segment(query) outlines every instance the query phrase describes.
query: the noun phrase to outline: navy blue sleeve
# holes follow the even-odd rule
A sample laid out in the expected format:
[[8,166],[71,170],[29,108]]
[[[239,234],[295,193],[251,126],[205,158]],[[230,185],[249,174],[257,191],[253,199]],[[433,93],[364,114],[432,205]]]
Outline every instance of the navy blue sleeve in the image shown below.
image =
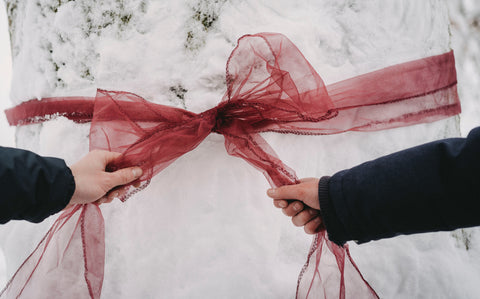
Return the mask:
[[61,210],[68,204],[75,189],[75,183],[72,173],[63,160],[55,158],[50,158],[42,157],[28,151],[10,148],[0,147],[0,189],[3,193],[0,197],[0,223],[5,223],[11,220],[25,220],[33,222],[40,222],[49,216]]
[[355,240],[360,243],[383,238],[387,238],[402,234],[451,230],[462,227],[480,226],[480,127],[471,131],[467,138],[454,138],[437,141],[392,154],[337,173],[330,178],[324,178],[319,184],[319,192],[321,213],[330,239],[340,245],[350,240]]

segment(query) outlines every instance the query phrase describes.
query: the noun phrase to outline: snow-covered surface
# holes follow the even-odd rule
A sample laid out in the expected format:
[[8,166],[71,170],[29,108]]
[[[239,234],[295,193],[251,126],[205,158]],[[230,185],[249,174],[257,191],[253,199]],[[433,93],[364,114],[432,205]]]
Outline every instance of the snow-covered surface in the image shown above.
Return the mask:
[[473,128],[480,125],[480,48],[480,2],[473,0],[464,0],[462,1],[448,1],[449,11],[451,22],[452,46],[455,52],[459,86],[459,95],[462,101],[461,127],[462,135],[466,135]]
[[[11,105],[9,98],[9,94],[11,79],[11,71],[12,67],[10,51],[10,41],[9,41],[7,17],[3,1],[0,1],[0,111],[2,111]],[[14,146],[14,133],[15,129],[8,126],[4,113],[0,112],[0,142],[0,146]]]
[[[319,137],[270,134],[265,135],[280,157],[302,177],[326,175],[396,150],[440,138],[459,135],[478,125],[479,71],[478,4],[474,1],[449,1],[447,10],[446,1],[344,1],[257,1],[128,1],[70,2],[59,5],[57,1],[6,1],[18,5],[12,26],[13,74],[10,98],[14,104],[36,97],[67,95],[94,95],[96,88],[132,91],[152,101],[184,108],[198,112],[212,107],[218,103],[225,89],[224,76],[225,63],[238,38],[243,34],[270,31],[284,33],[298,46],[327,84],[389,65],[445,52],[452,47],[456,50],[460,94],[464,111],[462,116],[434,123],[372,133],[351,133]],[[106,267],[103,298],[293,298],[297,276],[304,261],[311,239],[274,208],[265,195],[267,181],[242,160],[226,155],[221,136],[211,135],[195,150],[181,158],[156,177],[150,187],[125,203],[116,202],[102,207],[106,222]],[[478,228],[450,232],[405,236],[359,245],[350,243],[352,254],[365,277],[383,298],[476,298],[480,292],[480,236]],[[88,124],[78,125],[63,118],[17,129],[17,146],[33,150],[41,154],[61,157],[71,164],[88,151]],[[0,247],[5,255],[6,272],[9,277],[33,249],[55,218],[51,217],[39,225],[15,221],[0,227]]]
[[[7,22],[6,9],[5,11],[3,1],[0,1],[0,111],[4,111],[3,110],[11,105],[8,96],[10,88],[11,72],[11,60]],[[5,115],[0,112],[0,142],[0,146],[14,146],[14,128],[8,127]],[[0,285],[4,285],[6,278],[6,270],[5,259],[3,255],[3,252],[0,248]]]

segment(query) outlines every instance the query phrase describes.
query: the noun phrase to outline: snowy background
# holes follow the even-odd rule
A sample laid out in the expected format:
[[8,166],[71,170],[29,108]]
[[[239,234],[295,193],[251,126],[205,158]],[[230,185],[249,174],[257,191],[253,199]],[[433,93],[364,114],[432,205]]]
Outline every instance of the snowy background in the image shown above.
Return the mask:
[[[293,137],[287,146],[279,136],[266,136],[281,156],[303,176],[319,176],[410,145],[442,137],[458,135],[458,123],[463,136],[480,123],[480,24],[480,4],[476,1],[398,1],[398,6],[379,1],[354,2],[322,1],[306,4],[304,9],[291,1],[242,1],[237,3],[222,1],[192,1],[181,4],[162,4],[151,2],[148,10],[141,4],[149,1],[130,1],[131,6],[119,10],[122,15],[102,15],[113,1],[98,4],[98,11],[90,12],[88,23],[82,14],[86,7],[69,2],[58,9],[52,24],[53,12],[47,1],[26,11],[29,15],[16,32],[16,77],[9,97],[11,70],[10,48],[4,2],[0,5],[0,110],[25,100],[39,96],[75,94],[91,95],[95,87],[93,77],[102,88],[130,90],[162,103],[199,111],[215,106],[223,89],[223,70],[226,58],[240,35],[257,31],[282,31],[296,43],[328,83],[388,65],[443,52],[452,47],[455,51],[463,112],[460,118],[434,124],[364,135],[350,134],[326,137],[320,142],[332,146],[338,144],[338,152],[330,150],[317,154],[313,159],[289,158],[288,154],[301,149],[310,157],[316,154],[316,141]],[[104,209],[107,223],[107,262],[104,298],[138,298],[160,293],[156,289],[174,282],[177,286],[162,298],[189,298],[206,294],[220,298],[219,294],[246,297],[245,290],[262,294],[259,298],[291,298],[298,272],[305,257],[294,252],[306,252],[310,240],[274,210],[269,202],[260,200],[267,186],[262,177],[239,161],[223,156],[224,148],[212,155],[222,145],[220,136],[211,136],[202,146],[167,169],[141,196],[124,204],[116,203]],[[403,237],[356,246],[352,243],[352,254],[368,281],[384,298],[476,298],[480,293],[480,232],[477,228],[451,232]],[[59,155],[71,162],[86,151],[87,125],[75,125],[62,118],[44,124],[18,130],[19,146],[32,149],[44,154]],[[0,230],[0,237],[9,258],[0,260],[0,285],[15,269],[44,233],[53,219],[49,218],[42,224],[9,223]],[[13,129],[9,129],[2,113],[0,117],[0,145],[13,145]],[[167,207],[152,200],[158,193],[176,200]],[[185,168],[191,172],[184,178],[192,187],[183,190],[177,179],[185,176]],[[201,187],[214,184],[208,178],[213,176],[216,184],[223,184],[228,187],[209,190]],[[82,33],[92,28],[99,31],[85,39]],[[225,200],[245,193],[241,199],[232,203]],[[58,147],[59,135],[66,145]],[[173,249],[184,254],[177,259]],[[179,43],[178,38],[186,35],[186,40]],[[314,170],[310,164],[323,164]],[[215,226],[218,220],[227,228]],[[205,232],[220,236],[217,240]],[[272,226],[282,227],[272,233]],[[141,279],[150,275],[157,279]],[[151,41],[160,36],[158,44]],[[197,196],[203,200],[191,202]],[[441,7],[447,2],[448,10]],[[138,230],[146,237],[139,237]]]
[[[8,26],[6,12],[3,1],[0,1],[0,110],[2,111],[11,105],[8,97],[10,88],[11,76],[11,63],[10,44],[8,32]],[[7,146],[14,147],[14,135],[15,129],[8,126],[4,113],[0,113],[0,146]],[[2,251],[0,251],[0,285],[4,285],[6,280],[5,260]]]
[[[2,111],[6,108],[11,106],[9,98],[9,94],[11,78],[11,73],[12,69],[11,65],[10,42],[8,32],[8,26],[5,5],[4,1],[0,1],[0,110]],[[3,111],[0,115],[0,146],[14,146],[14,133],[15,129],[8,126]]]

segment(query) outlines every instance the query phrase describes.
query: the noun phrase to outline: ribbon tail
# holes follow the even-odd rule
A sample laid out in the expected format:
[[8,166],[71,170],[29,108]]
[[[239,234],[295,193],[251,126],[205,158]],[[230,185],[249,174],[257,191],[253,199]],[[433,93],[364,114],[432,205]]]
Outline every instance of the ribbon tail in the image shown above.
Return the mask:
[[[325,231],[321,231],[315,236],[305,265],[298,277],[296,298],[373,298],[379,297],[366,281],[353,261],[348,250],[348,245],[342,248],[329,240]],[[271,185],[276,186],[298,183],[295,172],[278,159],[274,151],[262,137],[257,133],[237,135],[231,135],[227,133],[223,133],[225,137],[225,143],[228,154],[242,158],[255,167],[262,171]]]
[[0,294],[0,298],[89,298],[96,299],[100,298],[103,280],[105,247],[104,246],[104,222],[100,209],[93,204],[75,206],[62,213],[35,249],[20,267]]
[[461,106],[457,91],[457,80],[454,55],[451,50],[450,52],[388,67],[341,81],[327,86],[328,93],[332,100],[335,107],[339,113],[335,118],[324,122],[323,133],[336,133],[344,131],[374,131],[436,121],[448,117],[461,113]]
[[297,177],[294,171],[286,165],[279,159],[274,151],[266,141],[260,134],[255,133],[236,135],[226,133],[222,133],[225,137],[225,146],[227,151],[230,155],[242,158],[250,164],[261,171],[267,179],[269,183],[272,187],[294,184],[299,182]]
[[363,277],[350,254],[347,243],[344,247],[340,247],[329,240],[326,231],[321,231],[315,237],[312,243],[306,262],[301,271],[298,280],[297,286],[296,299],[321,298],[363,298],[378,299],[379,297],[374,290]]
[[104,220],[101,211],[97,205],[93,204],[89,204],[85,206],[81,219],[81,233],[83,253],[84,269],[84,277],[88,288],[89,294],[92,299],[100,299],[104,275],[105,251],[105,243]]

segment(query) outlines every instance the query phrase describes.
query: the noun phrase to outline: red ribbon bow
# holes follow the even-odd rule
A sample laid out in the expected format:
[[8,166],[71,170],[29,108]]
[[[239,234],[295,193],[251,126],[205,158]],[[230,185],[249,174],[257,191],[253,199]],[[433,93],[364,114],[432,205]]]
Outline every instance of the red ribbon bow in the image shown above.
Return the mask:
[[[123,153],[122,157],[109,167],[113,169],[137,165],[145,170],[140,180],[145,187],[151,178],[182,155],[192,150],[213,131],[225,136],[225,146],[229,154],[242,158],[263,172],[272,187],[298,182],[295,173],[278,158],[273,150],[261,136],[262,131],[311,135],[331,134],[347,131],[362,131],[377,130],[437,120],[461,112],[456,89],[456,76],[453,52],[401,64],[325,86],[321,78],[291,41],[281,34],[261,33],[240,38],[228,61],[226,78],[227,92],[218,106],[199,114],[181,109],[151,103],[132,93],[98,90],[95,101],[87,98],[55,98],[26,102],[6,112],[11,124],[26,124],[48,119],[47,115],[58,114],[80,122],[91,120],[90,149],[104,149]],[[37,248],[17,272],[1,295],[6,296],[35,292],[38,297],[38,286],[41,281],[46,296],[52,297],[52,290],[45,281],[57,281],[55,289],[70,290],[73,296],[80,295],[99,299],[103,280],[103,258],[104,254],[103,219],[97,206],[86,205],[75,207],[63,213]],[[307,263],[301,273],[297,290],[297,297],[321,296],[343,298],[350,295],[356,298],[376,298],[377,296],[363,278],[350,257],[347,248],[340,248],[327,239],[324,231],[315,238]],[[73,289],[64,274],[67,269],[59,268],[54,272],[44,260],[61,263],[62,259],[54,256],[58,249],[77,259],[75,265],[84,276],[85,286]],[[328,258],[336,260],[339,269],[320,266]],[[91,231],[83,226],[96,224],[97,229]],[[49,247],[52,239],[56,239],[54,245]],[[72,277],[70,281],[76,281],[79,277]],[[313,255],[316,262],[310,262]]]

